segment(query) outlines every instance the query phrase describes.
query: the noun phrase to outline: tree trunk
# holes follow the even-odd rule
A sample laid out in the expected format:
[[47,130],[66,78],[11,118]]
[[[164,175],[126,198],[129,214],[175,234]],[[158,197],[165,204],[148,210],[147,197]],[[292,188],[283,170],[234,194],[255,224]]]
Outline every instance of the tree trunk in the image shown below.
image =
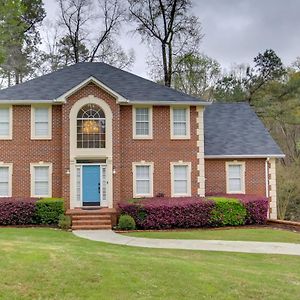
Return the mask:
[[165,86],[169,86],[170,88],[170,81],[168,69],[167,57],[166,48],[166,44],[163,43],[162,46],[162,53],[163,63],[164,79]]
[[173,64],[172,55],[172,45],[171,42],[168,46],[168,85],[170,88],[172,79],[172,75],[173,67],[172,69]]

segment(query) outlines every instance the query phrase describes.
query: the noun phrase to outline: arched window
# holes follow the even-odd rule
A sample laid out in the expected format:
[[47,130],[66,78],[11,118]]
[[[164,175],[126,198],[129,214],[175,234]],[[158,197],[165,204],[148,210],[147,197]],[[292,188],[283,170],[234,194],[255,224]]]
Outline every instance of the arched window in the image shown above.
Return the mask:
[[94,104],[87,104],[82,107],[79,111],[77,115],[77,148],[105,148],[105,115],[102,109],[98,105]]

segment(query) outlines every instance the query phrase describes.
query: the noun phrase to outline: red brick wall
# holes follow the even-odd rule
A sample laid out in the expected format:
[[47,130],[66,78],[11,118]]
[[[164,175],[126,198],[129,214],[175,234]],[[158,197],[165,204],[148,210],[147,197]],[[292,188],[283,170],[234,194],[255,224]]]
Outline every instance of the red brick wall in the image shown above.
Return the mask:
[[[154,163],[154,175],[153,194],[163,193],[167,196],[171,196],[171,185],[170,162],[176,162],[180,160],[191,163],[192,169],[191,179],[192,189],[192,195],[197,195],[198,184],[197,179],[198,174],[197,167],[198,162],[197,155],[197,137],[196,133],[197,125],[196,119],[197,115],[196,108],[192,106],[190,111],[191,135],[191,140],[170,140],[170,108],[165,106],[153,106],[153,140],[132,140],[132,106],[119,106],[111,95],[93,84],[89,84],[70,96],[66,104],[53,106],[52,113],[53,122],[52,127],[52,140],[48,141],[44,140],[40,141],[30,139],[30,128],[31,110],[29,105],[13,106],[13,141],[0,141],[0,161],[7,163],[13,163],[13,197],[30,197],[30,164],[41,161],[53,163],[53,197],[63,196],[68,208],[70,201],[70,179],[66,172],[70,167],[70,156],[69,145],[70,141],[69,130],[69,114],[74,103],[84,97],[91,95],[100,98],[110,105],[113,115],[113,132],[108,134],[112,134],[113,146],[113,166],[116,172],[113,178],[113,194],[114,206],[120,201],[129,200],[133,195],[133,189],[132,162],[147,161]],[[245,159],[246,163],[246,193],[265,195],[265,159]],[[206,193],[226,193],[226,187],[225,160],[205,160]]]
[[[246,194],[254,194],[261,195],[265,196],[266,191],[265,174],[265,159],[239,159],[238,161],[245,161],[245,190]],[[230,160],[206,159],[205,162],[206,191],[207,194],[214,193],[226,193],[226,161],[233,161],[232,159]]]
[[192,195],[197,195],[197,187],[198,189],[197,178],[198,174],[197,167],[198,162],[197,157],[198,148],[197,147],[197,137],[196,133],[197,125],[196,118],[198,114],[195,107],[191,107],[190,113],[191,133],[191,140],[170,140],[170,108],[163,106],[153,106],[153,139],[149,140],[132,140],[132,107],[128,106],[121,106],[121,139],[122,167],[121,201],[131,199],[133,195],[132,186],[133,188],[132,162],[138,162],[142,160],[154,163],[154,174],[153,191],[154,197],[157,193],[162,192],[167,196],[171,196],[171,185],[170,162],[176,162],[180,160],[191,163],[192,172],[191,176],[192,190]]
[[61,137],[61,130],[62,126],[61,119],[61,106],[53,106],[52,111],[53,122],[52,127],[52,140],[31,140],[31,105],[20,105],[16,106],[13,106],[13,140],[0,140],[0,161],[7,163],[13,163],[12,194],[15,197],[29,197],[31,192],[30,190],[31,186],[30,163],[37,163],[40,161],[53,163],[53,171],[52,194],[54,197],[58,197],[62,195],[61,186],[62,174],[61,170],[62,160]]

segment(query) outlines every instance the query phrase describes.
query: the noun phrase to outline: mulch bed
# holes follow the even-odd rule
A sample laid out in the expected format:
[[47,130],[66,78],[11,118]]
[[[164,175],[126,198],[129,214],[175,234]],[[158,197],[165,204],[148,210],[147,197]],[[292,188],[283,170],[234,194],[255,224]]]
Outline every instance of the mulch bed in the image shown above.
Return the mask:
[[210,231],[225,230],[246,229],[254,229],[269,228],[286,230],[291,231],[299,231],[300,233],[300,226],[299,226],[298,230],[295,229],[289,226],[280,226],[282,227],[275,225],[268,224],[264,225],[251,225],[235,226],[231,226],[212,228],[179,228],[175,229],[149,230],[113,230],[117,233],[124,233],[145,232],[175,232],[194,231],[201,230]]

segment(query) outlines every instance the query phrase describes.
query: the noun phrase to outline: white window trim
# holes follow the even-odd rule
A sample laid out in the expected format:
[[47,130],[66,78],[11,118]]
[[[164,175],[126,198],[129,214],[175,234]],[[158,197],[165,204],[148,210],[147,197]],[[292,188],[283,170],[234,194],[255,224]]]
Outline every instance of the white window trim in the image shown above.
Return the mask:
[[[190,139],[190,107],[188,106],[170,106],[170,132],[171,140],[179,140]],[[174,135],[174,113],[174,109],[186,109],[186,135]]]
[[[245,162],[237,161],[233,161],[231,162],[226,162],[226,193],[229,194],[245,194]],[[239,191],[230,191],[229,188],[229,166],[231,166],[232,165],[238,165],[242,166],[241,184],[242,189]]]
[[[46,105],[31,105],[31,139],[34,140],[51,140],[52,138],[52,106]],[[36,136],[35,133],[35,109],[38,108],[48,108],[48,135],[44,136]]]
[[[153,137],[153,107],[151,106],[133,106],[132,111],[132,125],[133,133],[132,131],[133,137],[133,139],[152,139]],[[136,135],[136,109],[139,108],[148,108],[149,110],[149,134],[147,135]]]
[[0,108],[8,108],[9,110],[9,134],[7,135],[0,135],[0,140],[12,140],[13,126],[13,106],[11,105],[1,105]]
[[[37,163],[31,163],[30,165],[31,183],[31,197],[52,197],[52,163],[48,163],[41,162]],[[34,168],[37,167],[42,167],[40,166],[49,167],[48,172],[49,172],[48,177],[49,178],[48,187],[49,194],[47,195],[35,195],[35,180],[34,173],[35,175]]]
[[13,164],[11,163],[6,163],[0,162],[0,168],[3,167],[8,167],[9,171],[9,177],[8,181],[9,179],[8,186],[8,196],[2,196],[0,195],[1,198],[10,197],[12,197],[12,182],[13,168]]
[[[176,162],[172,162],[170,163],[171,181],[171,196],[174,197],[182,197],[191,196],[191,162],[187,162],[180,161]],[[188,167],[187,188],[187,193],[185,194],[175,194],[174,189],[174,166],[186,166]]]
[[[153,197],[153,181],[154,163],[152,162],[148,162],[142,161],[140,162],[133,162],[132,164],[133,182],[133,198],[152,197]],[[136,179],[136,167],[138,166],[149,166],[150,168],[150,193],[148,194],[137,194]]]

